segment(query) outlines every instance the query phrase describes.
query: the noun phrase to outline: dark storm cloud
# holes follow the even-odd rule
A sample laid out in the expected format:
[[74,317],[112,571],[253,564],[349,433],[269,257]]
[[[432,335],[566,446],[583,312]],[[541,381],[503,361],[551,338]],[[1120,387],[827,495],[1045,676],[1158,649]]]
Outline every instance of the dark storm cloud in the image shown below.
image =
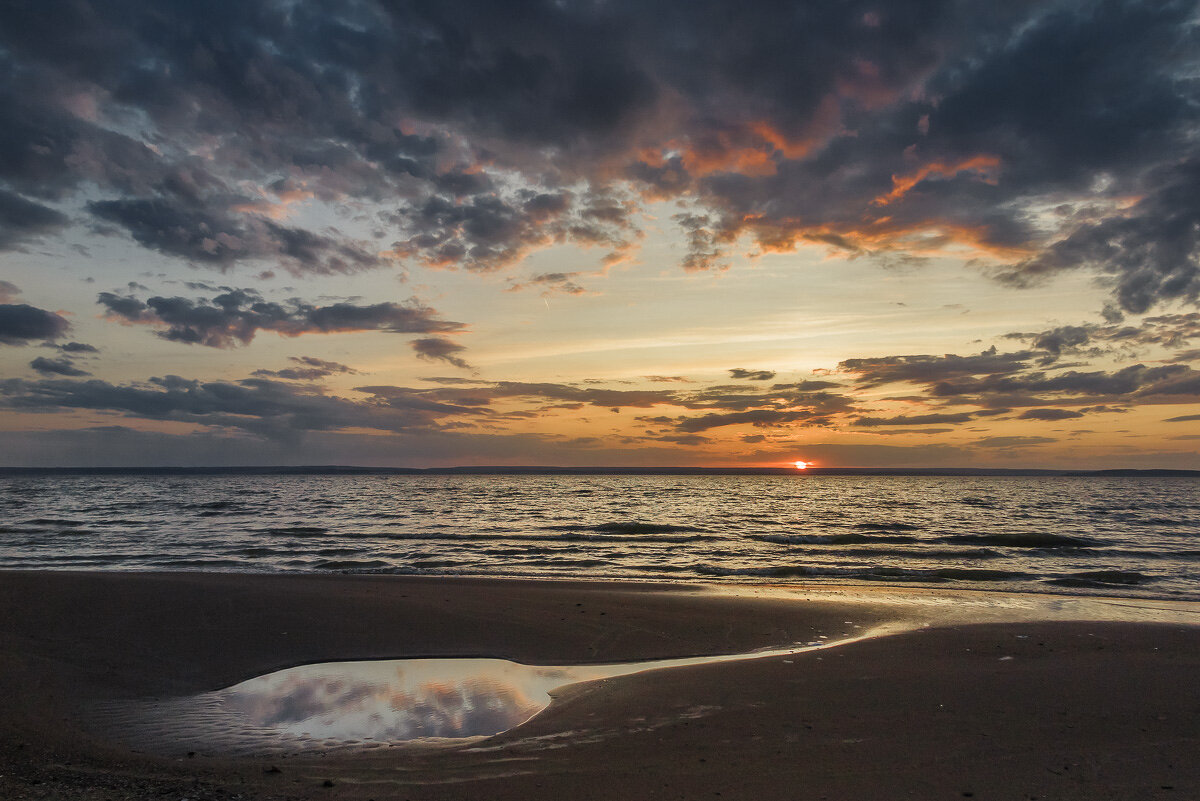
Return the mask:
[[[622,252],[630,248],[633,234],[624,207],[610,203],[594,206],[578,201],[570,192],[538,193],[524,189],[508,199],[489,192],[463,201],[435,194],[418,205],[401,209],[392,220],[417,234],[392,244],[396,253],[436,266],[457,266],[483,271],[496,269],[516,262],[532,249],[555,243],[572,242],[586,246],[602,246],[610,249],[605,261],[617,261]],[[548,274],[543,283],[565,283],[553,277],[561,274]]]
[[742,368],[732,368],[728,370],[731,378],[738,380],[767,381],[773,379],[776,374],[774,371],[760,370],[749,370]]
[[995,436],[982,438],[973,442],[971,446],[993,449],[1015,449],[1044,444],[1049,444],[1059,441],[1054,438],[1039,436]]
[[180,2],[78,1],[6,5],[0,13],[0,182],[17,221],[0,224],[0,244],[51,231],[65,220],[45,203],[86,197],[92,217],[116,226],[145,247],[222,269],[242,260],[270,260],[296,272],[343,272],[378,265],[381,257],[341,233],[278,222],[294,200],[385,203],[394,209],[382,234],[400,257],[491,271],[546,245],[565,242],[604,247],[610,259],[621,259],[638,238],[629,206],[641,197],[684,201],[677,223],[689,241],[686,269],[713,269],[742,233],[767,251],[815,241],[846,254],[898,260],[922,255],[904,252],[966,242],[994,253],[1005,281],[1022,286],[1062,270],[1084,268],[1112,275],[1121,307],[1138,312],[1166,299],[1196,300],[1197,219],[1194,78],[1197,56],[1194,3],[1177,0],[980,4],[954,0],[801,4],[761,1],[731,11],[727,3],[527,2],[352,3]]
[[[1033,253],[1001,273],[1010,283],[1023,284],[1058,270],[1086,267],[1117,276],[1117,300],[1126,310],[1141,311],[1164,299],[1196,300],[1196,213],[1193,136],[1197,118],[1192,76],[1197,59],[1194,3],[1097,2],[1010,7],[1011,18],[966,22],[954,13],[966,7],[948,3],[936,13],[942,57],[913,99],[879,97],[879,107],[851,109],[848,136],[834,136],[809,157],[781,162],[763,175],[729,172],[705,177],[699,191],[711,213],[702,221],[695,216],[682,220],[701,264],[714,260],[731,226],[749,233],[767,248],[789,248],[797,238],[821,242],[848,253],[905,247],[904,237],[915,230],[977,244],[1002,256],[1006,250]],[[1022,208],[1022,200],[1057,196],[1101,200],[1097,211],[1034,221]],[[1144,197],[1130,209],[1117,199],[1131,195]]]
[[295,273],[350,273],[381,266],[385,261],[356,244],[303,229],[283,226],[257,215],[236,213],[211,201],[204,207],[160,197],[151,199],[128,199],[92,202],[87,207],[96,218],[122,226],[140,245],[195,262],[225,268],[243,259],[269,260],[281,264]]
[[1057,421],[1061,420],[1079,418],[1084,416],[1082,412],[1065,409],[1043,408],[1039,409],[1031,409],[1027,410],[1018,416],[1018,419],[1050,421]]
[[970,422],[974,417],[973,413],[966,412],[964,413],[937,413],[917,415],[906,415],[887,418],[861,417],[854,420],[852,425],[865,427],[884,426],[920,426],[954,424]]
[[770,389],[774,392],[779,392],[787,390],[793,390],[803,392],[810,392],[823,390],[843,386],[838,382],[823,380],[805,380],[799,382],[774,384]]
[[669,442],[680,445],[691,447],[705,445],[713,441],[709,438],[696,434],[669,434],[651,437],[649,438],[656,441]]
[[359,372],[346,365],[336,362],[306,356],[288,358],[299,366],[275,370],[258,369],[254,371],[252,375],[268,378],[280,378],[285,380],[308,381],[316,380],[337,374],[355,374]]
[[679,400],[679,394],[669,390],[623,390],[589,387],[581,387],[565,384],[501,381],[494,384],[491,390],[492,397],[534,397],[580,403],[603,408],[648,408],[656,405],[673,404]]
[[801,421],[815,425],[827,425],[828,416],[853,411],[852,399],[824,391],[805,392],[764,390],[759,393],[729,395],[722,387],[680,390],[615,389],[590,385],[501,381],[491,382],[474,380],[456,381],[438,379],[444,386],[432,389],[418,389],[390,386],[363,386],[355,389],[392,402],[443,404],[461,408],[484,408],[503,401],[549,404],[536,410],[597,408],[606,409],[673,407],[708,412],[695,417],[638,417],[639,421],[672,428],[681,433],[690,434],[712,428],[743,424],[760,426],[781,425]]
[[674,423],[680,431],[693,433],[731,425],[750,425],[763,428],[774,427],[801,421],[812,421],[820,415],[812,410],[784,410],[759,409],[747,411],[707,414],[690,418],[681,418]]
[[70,342],[53,346],[62,352],[74,354],[87,353],[92,354],[99,353],[99,349],[89,344],[76,342]]
[[1072,352],[1091,342],[1096,326],[1062,326],[1039,333],[1015,333],[1007,334],[1006,338],[1029,341],[1032,347],[1046,351],[1054,356],[1060,356],[1064,351]]
[[588,291],[575,280],[581,272],[557,272],[537,274],[521,282],[513,282],[509,287],[509,291],[519,291],[525,289],[541,289],[543,297],[558,293],[573,295],[584,295]]
[[160,328],[158,336],[172,341],[222,348],[248,344],[260,330],[273,331],[285,336],[378,330],[386,332],[423,334],[454,332],[463,329],[462,324],[439,319],[434,310],[414,303],[407,306],[389,302],[365,305],[341,302],[319,307],[294,298],[282,304],[266,300],[252,289],[228,289],[214,298],[152,297],[147,300],[105,292],[99,293],[98,302],[106,308],[109,317],[131,323],[145,324]]
[[1073,326],[1062,326],[1042,332],[1017,332],[1006,334],[1006,338],[1029,342],[1033,348],[1045,351],[1055,357],[1068,353],[1095,354],[1103,349],[1122,348],[1127,349],[1155,345],[1170,349],[1185,347],[1194,339],[1200,339],[1200,313],[1190,312],[1145,317],[1133,324],[1115,323],[1105,325],[1093,323]]
[[1195,414],[1193,415],[1184,415],[1165,419],[1164,422],[1181,422],[1200,421],[1200,414]]
[[76,377],[90,375],[87,371],[77,368],[69,358],[49,359],[42,357],[38,357],[30,362],[30,368],[43,375]]
[[469,369],[470,365],[457,354],[466,350],[465,346],[461,345],[443,337],[427,337],[412,341],[412,346],[419,358],[430,360],[441,360],[460,368]]
[[1002,353],[992,348],[976,356],[942,355],[908,355],[846,360],[839,365],[839,371],[853,374],[861,387],[873,387],[893,383],[908,383],[920,386],[929,394],[912,398],[916,400],[948,400],[958,403],[981,403],[995,408],[1001,406],[1045,406],[1049,397],[1074,402],[1092,403],[1108,400],[1135,400],[1166,403],[1171,396],[1200,397],[1200,372],[1178,362],[1151,366],[1136,364],[1111,371],[1086,371],[1063,368],[1051,371],[1043,369],[1030,351]]
[[384,431],[401,431],[438,427],[442,418],[476,414],[472,409],[440,403],[362,402],[325,394],[309,385],[295,385],[256,377],[236,382],[205,382],[168,375],[142,384],[115,384],[100,380],[75,381],[54,379],[35,381],[12,379],[0,382],[0,404],[8,408],[35,411],[78,409],[112,412],[133,418],[182,422],[245,431],[261,436],[284,437],[307,431],[333,431],[352,427]]
[[1172,358],[1166,361],[1177,363],[1200,361],[1200,349],[1192,349],[1175,354]]
[[66,216],[55,210],[0,189],[0,250],[7,250],[24,241],[62,228],[67,222]]
[[1156,396],[1187,395],[1200,396],[1200,372],[1179,364],[1147,367],[1141,363],[1110,372],[1102,371],[1087,372],[1072,370],[1051,374],[1036,371],[1020,376],[1008,376],[970,377],[941,382],[931,388],[934,396],[949,397],[987,393],[1025,393],[1030,395],[1045,394],[1069,397],[1098,398],[1131,398],[1148,399]]
[[1195,303],[1200,296],[1200,267],[1196,264],[1200,251],[1200,198],[1194,190],[1200,178],[1200,159],[1162,169],[1161,185],[1127,211],[1079,225],[1040,253],[998,274],[1002,281],[1018,286],[1027,286],[1054,272],[1087,267],[1116,277],[1116,301],[1125,312],[1143,313],[1162,301],[1179,300]]
[[948,354],[939,356],[931,355],[913,355],[850,359],[839,363],[839,371],[852,374],[860,385],[870,387],[896,382],[929,383],[967,376],[979,375],[1000,376],[1014,374],[1026,368],[1033,353],[1028,352],[1000,353],[993,347],[977,355],[963,356]]
[[40,340],[54,339],[64,336],[70,327],[69,321],[57,314],[25,304],[0,304],[0,343],[11,345],[26,345],[30,340]]

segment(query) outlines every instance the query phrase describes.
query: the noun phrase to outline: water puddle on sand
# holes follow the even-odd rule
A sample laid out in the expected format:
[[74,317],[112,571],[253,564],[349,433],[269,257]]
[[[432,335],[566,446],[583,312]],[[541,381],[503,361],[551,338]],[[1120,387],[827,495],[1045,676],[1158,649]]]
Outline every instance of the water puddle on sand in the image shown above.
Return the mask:
[[844,644],[883,633],[878,630],[855,637],[739,654],[596,665],[538,666],[491,658],[429,658],[318,663],[294,667],[259,676],[221,690],[190,697],[114,703],[96,711],[102,728],[137,749],[175,755],[192,753],[242,755],[380,748],[416,740],[459,742],[496,735],[524,723],[549,705],[556,690],[572,684],[659,669],[792,654]]
[[[546,708],[557,691],[572,684],[661,669],[786,655],[841,645],[931,625],[1033,621],[1113,621],[1196,624],[1200,616],[1200,603],[1018,594],[906,591],[892,589],[861,598],[902,612],[899,619],[875,626],[849,638],[828,639],[739,654],[591,665],[538,666],[491,658],[418,658],[377,661],[345,661],[302,665],[263,675],[220,690],[187,697],[114,702],[94,708],[90,720],[96,732],[143,751],[182,757],[190,753],[237,756],[387,748],[401,744],[458,745],[512,730]],[[786,590],[776,592],[796,600],[829,598],[829,592]],[[771,590],[759,588],[750,594],[765,595]]]

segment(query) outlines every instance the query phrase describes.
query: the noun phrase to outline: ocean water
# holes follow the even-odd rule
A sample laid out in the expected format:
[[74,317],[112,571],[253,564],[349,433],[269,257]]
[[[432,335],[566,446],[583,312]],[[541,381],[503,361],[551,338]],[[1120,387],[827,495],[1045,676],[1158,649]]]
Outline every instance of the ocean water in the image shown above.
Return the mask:
[[353,572],[649,580],[679,582],[894,584],[1200,600],[1200,481],[1192,478],[1051,477],[797,476],[441,475],[258,476],[254,475],[96,475],[0,477],[0,568],[39,569]]

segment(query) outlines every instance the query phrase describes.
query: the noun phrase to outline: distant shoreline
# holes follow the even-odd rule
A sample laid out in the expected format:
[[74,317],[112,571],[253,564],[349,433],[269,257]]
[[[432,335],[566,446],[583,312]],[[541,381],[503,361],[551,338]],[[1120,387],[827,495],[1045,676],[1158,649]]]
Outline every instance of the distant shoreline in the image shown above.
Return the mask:
[[1168,469],[1117,469],[1085,470],[1013,468],[878,468],[874,467],[814,468],[799,470],[789,467],[570,467],[548,466],[473,466],[430,468],[369,467],[326,465],[307,466],[228,466],[192,467],[170,466],[122,467],[0,467],[0,476],[111,475],[357,475],[674,475],[688,476],[785,475],[798,476],[949,476],[1102,477],[1183,477],[1200,478],[1200,470]]

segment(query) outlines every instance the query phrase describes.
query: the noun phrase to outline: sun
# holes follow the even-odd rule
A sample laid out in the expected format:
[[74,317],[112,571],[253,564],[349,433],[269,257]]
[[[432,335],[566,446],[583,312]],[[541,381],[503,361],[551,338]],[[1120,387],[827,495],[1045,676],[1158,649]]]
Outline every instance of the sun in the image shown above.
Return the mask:
[[799,470],[803,470],[807,468],[811,463],[806,461],[798,460],[793,462],[794,467]]

